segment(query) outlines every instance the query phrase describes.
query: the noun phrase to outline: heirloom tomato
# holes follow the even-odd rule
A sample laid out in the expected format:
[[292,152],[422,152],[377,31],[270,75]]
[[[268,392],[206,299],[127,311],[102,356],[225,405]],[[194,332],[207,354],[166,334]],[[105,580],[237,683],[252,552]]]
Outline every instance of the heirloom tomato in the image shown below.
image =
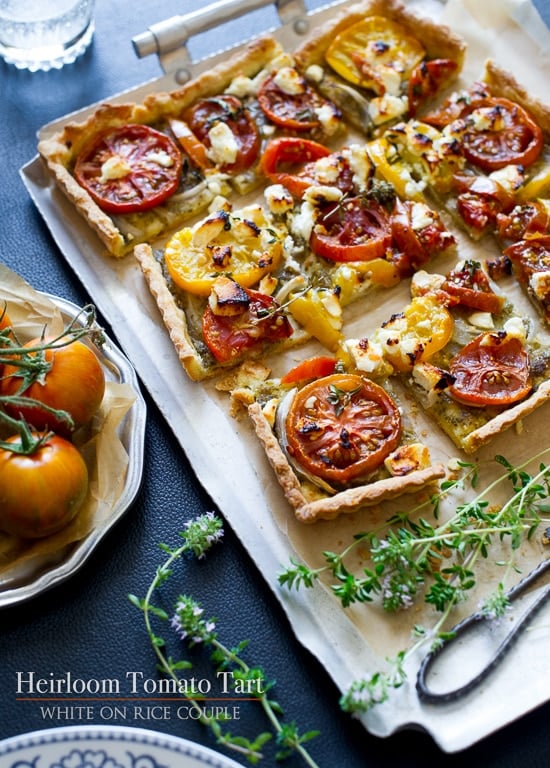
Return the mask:
[[31,539],[41,538],[53,534],[65,527],[75,516],[84,502],[88,487],[88,471],[83,457],[72,443],[59,435],[51,434],[47,436],[32,435],[38,444],[28,453],[20,453],[24,439],[18,435],[11,437],[0,446],[0,530],[19,537]]
[[307,384],[295,394],[289,409],[285,423],[288,453],[308,472],[329,482],[341,485],[359,481],[378,468],[386,458],[399,444],[402,428],[399,408],[382,387],[370,380],[353,374],[333,374]]
[[528,355],[521,341],[502,332],[481,334],[470,342],[451,360],[450,369],[454,382],[450,389],[450,393],[456,400],[472,406],[483,407],[489,406],[506,407],[523,399],[528,395],[532,388]]
[[[102,402],[105,389],[105,375],[100,362],[93,350],[81,341],[54,340],[46,338],[28,341],[23,347],[28,351],[28,363],[37,362],[37,375],[28,376],[28,366],[18,365],[17,361],[5,364],[0,390],[5,411],[14,418],[22,417],[37,430],[51,429],[62,434],[67,434],[90,421]],[[14,397],[32,398],[36,403],[17,402]],[[52,411],[62,411],[69,415],[69,421]],[[25,363],[25,357],[20,362]]]
[[399,82],[407,80],[416,66],[422,61],[425,55],[425,50],[421,43],[410,34],[406,28],[397,22],[382,16],[370,16],[350,26],[335,36],[326,53],[326,60],[333,70],[353,84],[372,90],[380,96],[386,89],[385,79],[393,72],[394,78]]
[[102,134],[81,152],[76,161],[74,173],[79,184],[87,190],[98,206],[108,213],[121,214],[147,210],[162,203],[176,191],[179,185],[182,171],[182,155],[174,141],[167,135],[145,125],[132,124],[109,130]]
[[[256,161],[260,150],[261,140],[258,129],[250,113],[236,96],[222,95],[202,99],[185,112],[184,119],[194,136],[207,147],[209,156],[221,155],[214,162],[223,170],[232,174],[240,173],[250,168]],[[232,146],[230,153],[227,149]]]

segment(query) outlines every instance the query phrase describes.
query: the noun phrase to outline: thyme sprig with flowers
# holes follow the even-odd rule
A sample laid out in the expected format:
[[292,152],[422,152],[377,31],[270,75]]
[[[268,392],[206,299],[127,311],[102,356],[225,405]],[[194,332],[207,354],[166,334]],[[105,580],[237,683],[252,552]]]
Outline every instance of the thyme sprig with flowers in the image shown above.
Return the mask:
[[[510,607],[503,583],[511,570],[517,570],[512,555],[526,538],[530,540],[541,524],[548,525],[549,519],[543,517],[550,509],[546,501],[550,495],[550,466],[541,462],[550,447],[515,468],[504,456],[496,456],[495,461],[507,470],[488,485],[471,500],[458,505],[452,515],[439,525],[433,525],[423,518],[414,517],[426,506],[431,506],[436,521],[439,517],[441,502],[460,486],[477,487],[478,466],[460,461],[465,476],[441,483],[440,492],[408,512],[396,514],[377,530],[361,533],[340,553],[324,552],[325,565],[313,570],[293,560],[291,565],[279,575],[279,583],[290,588],[311,588],[326,571],[337,581],[330,587],[345,608],[356,602],[371,602],[379,594],[384,610],[393,611],[411,606],[422,587],[425,601],[439,614],[431,630],[415,625],[412,644],[389,661],[390,669],[356,681],[341,699],[341,707],[348,712],[364,712],[388,698],[391,689],[400,687],[406,679],[404,661],[429,641],[432,650],[450,637],[444,628],[455,604],[464,600],[476,584],[475,565],[480,558],[489,558],[492,543],[509,540],[511,553],[509,561],[496,563],[506,567],[504,577],[484,602],[482,609],[488,619],[499,619]],[[346,565],[345,560],[359,544],[370,547],[371,568],[365,568],[362,576],[356,576]],[[502,483],[511,483],[512,494],[502,506],[490,506],[489,497]],[[526,467],[540,461],[537,470],[530,474]]]
[[191,553],[200,559],[223,537],[222,520],[212,512],[208,512],[186,523],[185,530],[180,533],[184,543],[173,549],[161,543],[160,548],[168,554],[166,561],[159,566],[144,598],[129,595],[130,601],[143,612],[147,633],[158,660],[158,669],[172,680],[178,693],[184,696],[196,713],[196,720],[212,730],[218,744],[236,752],[254,765],[263,757],[261,749],[273,737],[270,731],[262,732],[252,740],[242,736],[235,736],[223,728],[223,717],[206,714],[200,703],[202,694],[189,688],[179,676],[180,672],[193,666],[188,660],[175,660],[166,654],[166,640],[153,629],[153,618],[168,622],[177,635],[191,647],[201,644],[211,649],[211,658],[214,663],[218,674],[226,675],[237,692],[245,692],[259,701],[276,736],[277,751],[276,758],[282,760],[294,753],[299,754],[310,768],[317,768],[317,764],[304,747],[305,743],[319,734],[315,730],[300,734],[295,723],[284,723],[281,718],[282,711],[278,703],[267,695],[273,686],[260,667],[250,667],[241,655],[249,643],[245,640],[230,648],[219,640],[214,619],[204,619],[204,610],[200,603],[190,596],[179,594],[172,615],[152,602],[154,593],[173,575],[173,565],[187,553]]

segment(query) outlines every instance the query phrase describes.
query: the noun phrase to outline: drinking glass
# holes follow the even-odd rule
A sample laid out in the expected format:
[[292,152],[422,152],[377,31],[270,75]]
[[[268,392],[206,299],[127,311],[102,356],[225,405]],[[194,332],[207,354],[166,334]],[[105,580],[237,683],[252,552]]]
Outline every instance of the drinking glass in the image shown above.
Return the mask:
[[31,71],[57,69],[73,61],[84,52],[91,42],[94,30],[93,13],[94,0],[0,0],[0,56],[7,62],[21,69],[26,69]]

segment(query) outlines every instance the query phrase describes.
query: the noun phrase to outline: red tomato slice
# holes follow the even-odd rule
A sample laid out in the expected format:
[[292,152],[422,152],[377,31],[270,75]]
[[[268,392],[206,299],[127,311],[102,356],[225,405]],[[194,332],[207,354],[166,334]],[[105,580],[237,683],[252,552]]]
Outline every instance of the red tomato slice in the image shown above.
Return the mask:
[[[312,88],[303,77],[297,75],[296,71],[289,68],[290,73],[295,73],[294,78],[297,92],[289,93],[285,91],[278,85],[274,76],[268,77],[262,84],[258,93],[258,102],[262,110],[271,122],[280,127],[297,132],[310,131],[319,128],[321,124],[318,115],[317,110],[329,103]],[[338,112],[335,106],[333,111]]]
[[342,485],[363,479],[381,465],[384,460],[399,444],[402,428],[398,407],[384,389],[370,380],[354,374],[335,374],[312,382],[297,392],[290,406],[285,423],[288,453],[308,472],[329,482]]
[[444,291],[458,300],[458,304],[472,309],[495,314],[502,310],[505,298],[497,295],[492,289],[487,276],[479,263],[471,260],[465,260],[460,267],[452,270],[447,274],[445,282],[441,286]]
[[[417,269],[431,259],[434,255],[442,252],[455,243],[455,238],[446,228],[437,214],[422,203],[398,200],[391,221],[393,241],[397,248],[403,252],[404,258],[410,267],[405,270],[405,261],[401,261],[401,271],[409,272]],[[420,209],[421,226],[415,222],[415,212]]]
[[449,391],[456,400],[471,406],[482,407],[488,406],[505,407],[517,402],[526,397],[532,389],[528,354],[520,340],[501,332],[480,335],[467,344],[450,362],[450,372],[454,378],[454,382]]
[[318,356],[304,360],[288,371],[281,379],[281,384],[285,385],[308,381],[308,380],[317,379],[330,375],[334,372],[337,361],[333,358],[326,356]]
[[485,129],[473,128],[465,132],[462,138],[463,153],[467,160],[485,172],[491,172],[512,164],[526,167],[530,165],[540,156],[544,143],[543,132],[531,115],[519,105],[505,98],[489,97],[476,106],[476,111],[481,109],[491,126]]
[[100,208],[108,213],[119,214],[147,210],[161,204],[178,189],[182,170],[182,156],[174,141],[168,136],[145,125],[131,124],[104,132],[81,152],[76,161],[74,175],[81,186],[85,188]]
[[[273,140],[268,144],[262,156],[260,165],[263,173],[274,183],[282,184],[296,197],[301,197],[308,187],[313,184],[315,180],[308,164],[331,154],[330,150],[323,145],[310,140],[294,137],[282,137]],[[282,170],[285,165],[289,170]]]
[[518,279],[522,282],[527,283],[532,275],[537,272],[546,272],[550,271],[550,235],[542,235],[519,241],[505,249],[503,253],[511,260]]
[[292,335],[292,327],[286,316],[278,311],[280,305],[271,297],[251,289],[242,289],[249,297],[249,304],[240,314],[228,316],[216,315],[208,304],[201,320],[204,339],[214,358],[221,363],[234,362],[247,351],[264,343],[280,341]]
[[392,233],[391,216],[385,207],[376,201],[365,198],[356,197],[324,206],[321,217],[317,221],[310,239],[310,246],[315,254],[334,262],[366,261],[383,257],[392,242]]
[[212,146],[209,134],[210,130],[218,123],[225,123],[231,131],[238,147],[235,161],[230,163],[222,163],[218,166],[227,173],[236,174],[248,169],[256,162],[260,149],[261,141],[258,129],[249,112],[237,97],[230,95],[223,95],[200,100],[184,114],[184,119],[197,139],[209,148]]
[[497,229],[499,238],[504,241],[516,242],[525,238],[548,233],[550,229],[550,214],[547,208],[539,201],[531,201],[521,205],[517,205],[508,213],[501,213],[497,215]]
[[434,98],[450,81],[456,74],[458,69],[458,65],[456,61],[449,59],[435,59],[421,62],[413,71],[409,80],[408,87],[408,93],[409,111],[411,116],[415,116],[419,108],[428,101]]
[[452,95],[443,102],[442,106],[422,117],[422,121],[439,128],[443,128],[471,111],[483,103],[483,100],[490,96],[487,86],[483,83],[477,83],[473,84],[468,90],[461,91]]
[[483,233],[486,229],[496,226],[497,217],[500,213],[509,211],[514,204],[514,198],[512,193],[505,189],[502,185],[487,177],[478,175],[454,174],[453,179],[453,187],[458,191],[457,202],[457,211],[467,226],[479,233]]

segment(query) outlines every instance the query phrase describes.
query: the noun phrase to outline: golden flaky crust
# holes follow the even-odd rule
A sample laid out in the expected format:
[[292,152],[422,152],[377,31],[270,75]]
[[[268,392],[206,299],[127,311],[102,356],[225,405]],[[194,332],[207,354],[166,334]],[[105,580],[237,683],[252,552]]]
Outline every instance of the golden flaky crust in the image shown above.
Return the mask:
[[336,15],[312,33],[305,44],[296,50],[295,55],[296,64],[302,70],[313,64],[323,64],[325,52],[335,36],[354,24],[369,16],[382,16],[397,22],[406,27],[414,37],[421,41],[429,58],[448,58],[456,61],[460,69],[463,63],[466,50],[466,46],[462,38],[445,25],[440,25],[428,18],[418,16],[398,0],[367,0],[350,6]]
[[308,501],[302,489],[302,485],[290,464],[259,404],[255,402],[248,406],[248,412],[254,426],[255,431],[287,500],[294,510],[297,521],[304,523],[313,523],[319,520],[330,520],[340,515],[352,513],[363,507],[374,505],[384,500],[392,499],[401,495],[419,490],[425,486],[445,476],[445,467],[439,463],[417,470],[403,476],[386,478],[361,486],[341,491],[332,496]]
[[[113,218],[104,212],[78,183],[72,173],[76,158],[87,144],[104,131],[131,123],[152,124],[177,115],[201,97],[214,95],[222,92],[237,75],[252,76],[256,74],[282,51],[278,42],[268,35],[251,43],[221,64],[202,74],[181,88],[172,92],[159,92],[146,97],[142,103],[103,104],[84,121],[69,123],[58,132],[41,140],[38,145],[38,150],[59,187],[99,237],[111,255],[118,258],[128,254],[140,240],[126,239]],[[172,222],[174,227],[199,211],[186,201],[182,206],[181,216]]]
[[469,454],[473,454],[483,446],[530,414],[550,399],[550,381],[544,381],[530,397],[496,416],[488,422],[484,426],[473,431],[465,438],[462,444],[463,450]]
[[208,370],[203,364],[190,338],[185,313],[177,304],[175,298],[169,289],[160,264],[155,258],[153,251],[148,245],[139,245],[134,249],[134,254],[140,266],[151,293],[155,300],[162,317],[162,319],[182,365],[191,379],[195,381],[205,379],[208,375]]

